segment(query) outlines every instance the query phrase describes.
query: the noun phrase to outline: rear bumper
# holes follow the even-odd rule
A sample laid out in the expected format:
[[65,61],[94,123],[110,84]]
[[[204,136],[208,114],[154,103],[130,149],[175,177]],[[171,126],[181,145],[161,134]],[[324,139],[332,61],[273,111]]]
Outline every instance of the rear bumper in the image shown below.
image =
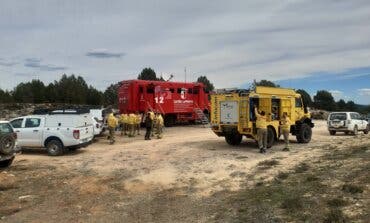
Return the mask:
[[328,127],[328,130],[331,131],[338,131],[336,132],[341,131],[352,131],[347,127],[337,127],[339,128],[333,127]]
[[86,142],[84,142],[77,145],[65,147],[68,148],[75,148],[73,149],[83,148],[89,146],[91,143],[92,145],[92,140]]
[[212,125],[211,128],[214,133],[218,136],[221,137],[221,136],[225,136],[225,134],[232,133],[234,133],[238,131],[238,126],[236,125]]
[[72,143],[68,144],[70,145],[65,145],[66,148],[78,148],[85,147],[90,144],[92,143],[93,137],[94,136],[90,136],[90,137],[83,139],[76,140]]

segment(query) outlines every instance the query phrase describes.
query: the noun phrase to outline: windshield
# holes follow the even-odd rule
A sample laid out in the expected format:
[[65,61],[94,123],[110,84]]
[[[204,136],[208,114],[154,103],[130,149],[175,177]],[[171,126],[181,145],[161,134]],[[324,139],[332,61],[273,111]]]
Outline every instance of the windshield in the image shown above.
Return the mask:
[[346,120],[346,113],[334,113],[330,115],[330,120]]
[[6,123],[0,123],[0,134],[11,133],[13,132],[12,127],[11,128],[10,124]]

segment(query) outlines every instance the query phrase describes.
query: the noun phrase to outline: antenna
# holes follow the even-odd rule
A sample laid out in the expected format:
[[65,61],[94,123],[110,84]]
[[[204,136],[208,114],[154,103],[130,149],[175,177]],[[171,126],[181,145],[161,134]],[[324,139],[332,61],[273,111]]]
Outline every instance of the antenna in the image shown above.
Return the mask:
[[187,80],[186,81],[187,77],[187,71],[185,66],[184,70],[185,80],[185,84]]
[[172,73],[169,78],[166,80],[167,82],[171,80],[174,76]]

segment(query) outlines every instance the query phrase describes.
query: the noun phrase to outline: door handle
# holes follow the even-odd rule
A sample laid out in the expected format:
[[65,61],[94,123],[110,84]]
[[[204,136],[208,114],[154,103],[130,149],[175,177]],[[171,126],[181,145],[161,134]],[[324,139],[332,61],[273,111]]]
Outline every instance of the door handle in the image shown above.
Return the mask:
[[40,130],[33,130],[33,132],[38,132]]
[[18,133],[21,131],[17,130],[18,131],[14,131]]

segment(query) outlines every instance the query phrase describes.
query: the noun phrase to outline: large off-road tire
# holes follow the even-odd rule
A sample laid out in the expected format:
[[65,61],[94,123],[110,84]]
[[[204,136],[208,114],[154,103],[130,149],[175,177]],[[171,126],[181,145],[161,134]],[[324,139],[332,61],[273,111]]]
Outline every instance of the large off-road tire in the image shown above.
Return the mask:
[[357,135],[358,133],[358,129],[357,125],[355,125],[353,131],[353,135]]
[[297,138],[298,143],[306,143],[310,142],[312,135],[312,130],[310,126],[308,124],[304,123],[299,126],[299,130],[296,135],[296,140]]
[[0,168],[6,168],[10,166],[14,159],[14,157],[11,158],[11,159],[0,161]]
[[225,136],[225,140],[228,144],[233,146],[238,145],[241,143],[242,139],[242,135],[238,133],[234,133],[232,134],[226,134]]
[[329,131],[330,135],[335,135],[336,133],[336,131],[335,130],[331,130]]
[[61,141],[56,139],[53,139],[49,141],[46,146],[47,151],[50,156],[58,156],[63,154],[64,153],[64,149],[63,145]]
[[271,148],[274,145],[275,141],[275,132],[273,128],[272,127],[268,127],[267,132],[267,148]]
[[15,139],[12,135],[8,134],[0,136],[0,153],[7,155],[9,155],[13,153],[14,151],[15,143]]

